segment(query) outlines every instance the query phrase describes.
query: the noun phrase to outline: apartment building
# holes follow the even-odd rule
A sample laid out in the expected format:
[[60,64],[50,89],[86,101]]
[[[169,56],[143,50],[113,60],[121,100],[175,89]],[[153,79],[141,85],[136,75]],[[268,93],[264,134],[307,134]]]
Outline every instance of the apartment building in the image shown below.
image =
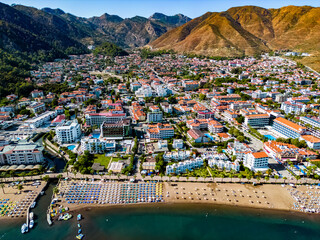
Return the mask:
[[182,81],[182,86],[183,86],[185,91],[191,91],[199,87],[199,83],[196,81],[188,81],[184,80],[186,81]]
[[19,165],[24,164],[22,165],[35,164],[39,164],[43,163],[44,159],[43,154],[43,147],[41,147],[33,143],[23,142],[21,142],[16,145],[8,145],[1,147],[0,148],[0,164],[3,165]]
[[80,139],[81,134],[81,130],[80,125],[76,120],[72,121],[68,121],[56,127],[56,130],[55,128],[57,142],[61,144],[66,143],[71,143],[75,142]]
[[165,124],[157,123],[159,124],[149,125],[148,124],[147,134],[148,138],[153,139],[168,139],[173,137],[174,135],[174,128],[169,124]]
[[274,131],[283,136],[289,138],[298,138],[302,136],[300,135],[305,135],[307,129],[306,128],[306,127],[301,126],[286,119],[281,117],[274,119],[273,129]]
[[249,153],[244,161],[244,166],[249,168],[251,170],[256,172],[259,171],[266,171],[268,168],[268,159],[269,159],[268,155],[264,152],[256,152],[252,153]]
[[101,126],[100,128],[102,137],[111,138],[120,138],[122,139],[123,137],[130,136],[131,134],[130,119],[124,119],[115,123],[104,122]]
[[262,128],[268,125],[269,125],[270,121],[270,116],[267,114],[252,114],[250,115],[246,115],[245,118],[245,122],[244,120],[245,125],[249,126],[249,125],[254,128]]
[[36,114],[37,113],[44,111],[45,111],[46,107],[45,109],[45,105],[44,103],[34,102],[32,103],[26,108]]
[[282,110],[287,114],[291,113],[296,114],[304,113],[306,110],[306,105],[302,103],[293,101],[286,101],[281,104],[281,110]]
[[99,127],[105,122],[110,123],[115,123],[120,121],[126,118],[126,114],[124,113],[116,113],[108,112],[106,113],[90,113],[85,115],[86,121],[85,127],[86,126],[95,126],[95,125]]
[[102,137],[100,138],[95,138],[91,136],[87,136],[89,137],[82,138],[81,141],[81,148],[82,152],[87,151],[88,151],[93,154],[99,153],[110,152],[115,152],[116,148],[116,142],[115,140],[111,140],[107,138]]
[[199,158],[188,160],[187,160],[183,162],[175,163],[166,167],[166,175],[177,174],[183,173],[187,171],[187,170],[191,171],[196,168],[199,168],[203,166],[203,159],[199,157]]
[[162,122],[163,117],[163,113],[162,112],[158,106],[152,106],[149,108],[151,111],[152,112],[148,112],[147,115],[147,122],[151,123],[152,122]]

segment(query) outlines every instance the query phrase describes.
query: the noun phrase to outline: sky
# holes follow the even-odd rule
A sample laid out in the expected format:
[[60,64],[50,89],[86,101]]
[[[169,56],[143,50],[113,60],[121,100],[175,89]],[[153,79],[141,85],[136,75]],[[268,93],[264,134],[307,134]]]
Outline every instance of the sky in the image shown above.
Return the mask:
[[295,5],[299,6],[306,5],[317,7],[320,7],[320,0],[0,0],[3,3],[10,4],[20,4],[40,8],[48,7],[53,8],[59,8],[66,12],[82,17],[100,16],[105,13],[117,15],[123,18],[127,18],[137,16],[141,16],[148,17],[157,12],[163,13],[167,15],[172,15],[180,13],[192,18],[198,17],[209,11],[212,12],[218,12],[227,10],[231,7],[249,5],[253,5],[268,8],[277,8],[289,5]]

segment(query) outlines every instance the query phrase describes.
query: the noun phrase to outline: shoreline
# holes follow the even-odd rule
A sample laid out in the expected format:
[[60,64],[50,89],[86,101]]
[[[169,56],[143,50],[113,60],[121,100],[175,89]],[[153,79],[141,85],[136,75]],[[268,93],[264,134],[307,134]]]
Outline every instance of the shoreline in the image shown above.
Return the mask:
[[[101,204],[95,203],[91,204],[85,203],[68,203],[63,197],[59,197],[60,200],[59,205],[69,208],[68,212],[74,215],[80,211],[89,211],[92,209],[107,209],[130,208],[153,207],[162,207],[177,206],[181,205],[185,206],[194,204],[209,207],[235,208],[250,209],[261,211],[273,211],[291,214],[296,214],[306,216],[320,216],[319,214],[304,212],[294,207],[295,205],[295,201],[290,192],[297,189],[304,191],[308,188],[303,186],[294,189],[288,185],[284,186],[276,185],[263,185],[255,186],[242,184],[226,183],[175,183],[170,184],[168,183],[163,183],[163,202],[148,202],[126,203],[119,202],[115,204],[107,203]],[[110,184],[104,182],[96,184]],[[73,181],[69,183],[77,183],[77,181]],[[57,221],[55,217],[53,221]],[[116,183],[120,184],[124,183]],[[133,183],[125,183],[129,184]]]
[[126,204],[120,205],[98,206],[85,206],[69,211],[75,218],[76,214],[82,213],[84,219],[80,221],[85,222],[96,215],[103,214],[107,214],[111,212],[118,211],[138,211],[142,209],[152,210],[156,211],[159,209],[179,210],[183,210],[186,214],[195,210],[196,209],[202,211],[226,211],[232,213],[238,213],[268,217],[273,217],[275,216],[287,219],[294,218],[301,218],[316,222],[318,223],[320,220],[320,215],[290,210],[258,208],[245,206],[237,206],[225,204],[197,203],[149,203],[145,204]]

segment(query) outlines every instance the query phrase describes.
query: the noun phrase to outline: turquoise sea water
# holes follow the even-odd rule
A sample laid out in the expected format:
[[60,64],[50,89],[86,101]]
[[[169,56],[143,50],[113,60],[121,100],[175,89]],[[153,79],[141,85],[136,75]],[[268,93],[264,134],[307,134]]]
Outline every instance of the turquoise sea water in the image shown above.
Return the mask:
[[[243,239],[247,240],[256,239],[280,240],[285,239],[291,240],[300,239],[320,239],[320,216],[312,216],[286,212],[277,212],[266,210],[251,209],[213,205],[204,205],[194,204],[182,205],[164,205],[126,206],[117,206],[109,208],[87,209],[74,212],[73,215],[80,213],[84,216],[84,220],[81,221],[82,229],[86,239],[131,240],[151,239],[158,240],[162,239],[182,240],[197,239],[201,240],[222,239]],[[31,240],[44,239],[48,240],[65,239],[75,239],[77,232],[77,222],[75,217],[68,221],[56,222],[51,228],[47,224],[45,214],[39,215],[47,208],[51,196],[47,195],[42,198],[34,211],[39,217],[36,221],[35,229],[23,236],[20,232],[21,223],[16,221],[5,223],[2,221],[0,225],[0,239],[17,239]],[[52,185],[48,191],[52,191]]]

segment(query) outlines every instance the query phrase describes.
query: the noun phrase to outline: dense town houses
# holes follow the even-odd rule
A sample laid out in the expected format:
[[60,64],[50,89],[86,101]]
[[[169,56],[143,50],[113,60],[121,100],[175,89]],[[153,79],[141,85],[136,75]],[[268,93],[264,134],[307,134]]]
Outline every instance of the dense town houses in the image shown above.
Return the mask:
[[[143,58],[140,51],[133,51],[127,56],[108,57],[90,54],[75,56],[42,64],[32,70],[30,80],[36,87],[29,95],[21,96],[9,94],[5,103],[0,108],[0,127],[4,130],[18,124],[17,130],[3,134],[1,165],[39,164],[47,163],[40,146],[34,147],[32,141],[20,147],[17,143],[20,138],[29,140],[42,134],[57,147],[59,153],[72,155],[72,164],[88,151],[93,157],[94,164],[82,172],[93,174],[109,171],[110,174],[176,175],[187,176],[228,176],[233,173],[243,177],[272,177],[276,176],[289,178],[305,175],[307,171],[296,170],[301,168],[316,167],[313,163],[319,159],[317,152],[320,148],[320,105],[319,74],[281,56],[272,56],[265,54],[258,57],[245,57],[241,59],[226,59],[186,56],[179,54],[162,54],[148,58]],[[14,157],[20,151],[26,151],[21,159],[15,162]]]

